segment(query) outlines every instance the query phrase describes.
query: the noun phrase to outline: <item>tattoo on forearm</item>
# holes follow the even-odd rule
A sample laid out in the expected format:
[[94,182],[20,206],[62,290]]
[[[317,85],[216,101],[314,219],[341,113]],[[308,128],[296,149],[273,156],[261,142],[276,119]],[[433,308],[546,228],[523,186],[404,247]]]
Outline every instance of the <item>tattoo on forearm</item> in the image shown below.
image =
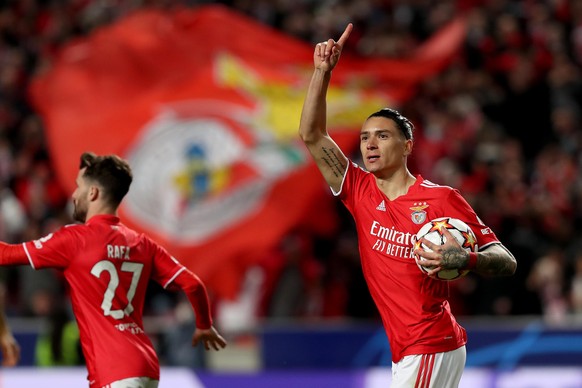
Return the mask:
[[[495,276],[509,276],[515,273],[517,264],[515,259],[511,253],[501,246],[493,249],[488,249],[479,253],[479,258],[477,262],[477,266],[474,271],[484,275]],[[460,248],[454,247],[447,247],[441,253],[441,266],[445,269],[462,268],[466,268],[469,260],[469,256],[467,252]]]
[[443,250],[442,253],[441,266],[446,269],[464,268],[467,266],[469,258],[467,254],[464,250],[460,248],[451,247]]
[[476,271],[480,273],[488,275],[505,276],[511,275],[515,272],[516,266],[515,259],[510,255],[505,254],[505,252],[490,251],[487,251],[480,253]]
[[346,169],[345,160],[337,156],[333,148],[322,147],[322,150],[325,155],[323,159],[330,168],[333,173],[336,177],[342,177]]

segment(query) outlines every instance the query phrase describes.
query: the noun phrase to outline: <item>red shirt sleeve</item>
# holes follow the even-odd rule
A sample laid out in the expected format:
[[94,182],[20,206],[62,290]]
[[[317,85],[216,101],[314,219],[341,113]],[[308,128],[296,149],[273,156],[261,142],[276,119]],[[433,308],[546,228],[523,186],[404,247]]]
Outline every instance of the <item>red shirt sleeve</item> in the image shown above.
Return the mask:
[[188,298],[196,314],[196,327],[202,329],[209,329],[212,325],[212,321],[208,297],[206,289],[201,280],[189,270],[185,269],[172,281],[183,290]]
[[203,329],[209,329],[212,325],[208,297],[205,286],[198,277],[188,270],[173,257],[162,247],[150,240],[151,247],[154,251],[154,263],[152,275],[153,279],[165,288],[167,288],[172,284],[178,286],[184,291],[196,313],[196,327]]
[[24,245],[20,244],[17,245],[7,244],[3,242],[0,242],[0,265],[22,265],[31,264],[27,255],[24,248]]
[[162,287],[167,288],[169,284],[173,281],[178,274],[186,268],[173,257],[162,247],[148,238],[149,248],[154,257],[153,262],[152,279],[159,283]]
[[73,258],[78,246],[81,242],[77,231],[84,226],[78,225],[71,225],[60,228],[56,231],[36,240],[26,242],[23,245],[31,264],[34,269],[49,268],[57,268],[61,269],[67,267]]
[[477,239],[479,250],[482,250],[489,245],[500,242],[493,231],[483,223],[472,208],[456,189],[450,191],[447,199],[444,203],[446,206],[445,215],[457,218],[465,222],[473,231]]
[[369,190],[366,180],[368,173],[363,170],[355,163],[350,160],[349,159],[348,164],[339,193],[333,193],[340,198],[348,210],[353,214],[357,209],[359,200],[363,194]]

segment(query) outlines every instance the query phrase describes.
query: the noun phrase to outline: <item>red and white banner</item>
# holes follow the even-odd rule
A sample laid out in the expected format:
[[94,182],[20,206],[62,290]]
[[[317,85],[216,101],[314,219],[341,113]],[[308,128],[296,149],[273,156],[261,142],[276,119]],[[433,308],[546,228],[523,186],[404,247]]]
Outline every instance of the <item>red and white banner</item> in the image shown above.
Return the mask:
[[[316,232],[326,233],[334,230],[333,204],[328,190],[297,135],[300,112],[312,68],[312,47],[219,5],[168,12],[153,10],[140,11],[69,44],[61,50],[50,69],[36,78],[31,87],[33,103],[44,119],[51,156],[61,184],[72,193],[80,154],[85,151],[119,154],[130,162],[134,172],[134,183],[120,211],[125,224],[149,234],[204,280],[210,289],[222,297],[234,297],[245,269],[294,227],[310,227]],[[457,51],[464,36],[464,22],[455,21],[432,39],[410,60],[363,59],[344,55],[336,71],[328,96],[328,123],[335,140],[348,152],[357,145],[358,130],[369,113],[408,98],[419,81],[439,71]]]

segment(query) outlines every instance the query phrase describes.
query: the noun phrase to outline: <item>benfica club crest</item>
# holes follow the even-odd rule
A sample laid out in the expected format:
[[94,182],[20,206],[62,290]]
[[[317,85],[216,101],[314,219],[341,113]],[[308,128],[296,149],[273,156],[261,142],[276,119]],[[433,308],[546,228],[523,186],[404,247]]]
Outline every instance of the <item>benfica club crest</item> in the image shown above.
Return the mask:
[[422,224],[426,221],[427,215],[426,211],[423,209],[426,209],[429,205],[425,202],[421,202],[423,203],[414,203],[414,204],[410,209],[412,210],[411,217],[412,221],[416,224]]
[[[269,142],[266,133],[260,136],[245,126],[244,115],[237,120],[212,110],[210,102],[200,106],[194,101],[168,106],[144,128],[144,135],[127,154],[127,158],[133,168],[134,178],[132,189],[128,194],[124,209],[141,224],[157,230],[181,243],[200,243],[253,215],[263,205],[275,184],[304,161],[299,158],[291,158],[292,153],[283,151],[282,142]],[[229,107],[229,112],[236,112],[236,106]],[[228,106],[224,101],[221,106]]]

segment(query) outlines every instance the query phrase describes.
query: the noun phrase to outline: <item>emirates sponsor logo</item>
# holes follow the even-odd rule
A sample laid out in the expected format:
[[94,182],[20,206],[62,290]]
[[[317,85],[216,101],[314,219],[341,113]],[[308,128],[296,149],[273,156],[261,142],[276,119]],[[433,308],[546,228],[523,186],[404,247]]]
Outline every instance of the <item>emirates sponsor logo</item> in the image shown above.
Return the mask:
[[372,245],[373,250],[379,251],[391,256],[406,258],[413,258],[413,239],[414,235],[409,232],[402,232],[397,230],[393,227],[389,228],[383,226],[377,221],[373,221],[372,225],[370,229],[370,234],[376,238],[376,240]]

